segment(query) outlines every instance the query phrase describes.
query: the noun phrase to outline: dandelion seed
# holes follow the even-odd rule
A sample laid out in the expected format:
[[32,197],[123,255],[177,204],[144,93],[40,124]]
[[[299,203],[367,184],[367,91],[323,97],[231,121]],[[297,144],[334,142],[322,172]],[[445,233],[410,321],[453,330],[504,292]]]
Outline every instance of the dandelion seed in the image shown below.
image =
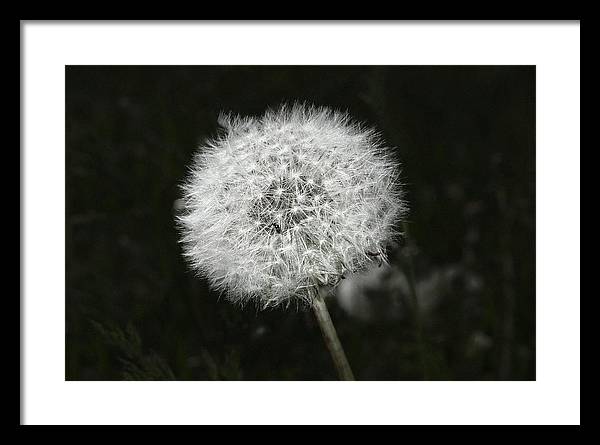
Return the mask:
[[406,211],[399,179],[399,167],[374,130],[351,120],[347,114],[328,109],[294,105],[267,112],[261,117],[220,116],[220,124],[225,130],[219,138],[209,141],[199,150],[183,188],[183,198],[178,223],[182,233],[183,253],[198,274],[208,279],[214,289],[225,294],[228,299],[241,305],[253,302],[262,308],[303,303],[312,307],[341,380],[354,380],[353,374],[327,310],[323,295],[348,275],[362,270],[374,263],[380,265],[387,260],[386,247],[399,233],[395,227]]
[[399,167],[374,131],[354,121],[346,114],[328,109],[294,105],[269,111],[260,117],[221,116],[219,122],[225,131],[217,139],[208,141],[199,150],[184,186],[182,212],[178,217],[184,254],[198,274],[206,278],[214,289],[224,293],[229,300],[242,305],[253,302],[262,308],[280,305],[313,303],[321,287],[336,286],[344,276],[385,260],[386,246],[398,235],[397,224],[406,211],[399,179]]

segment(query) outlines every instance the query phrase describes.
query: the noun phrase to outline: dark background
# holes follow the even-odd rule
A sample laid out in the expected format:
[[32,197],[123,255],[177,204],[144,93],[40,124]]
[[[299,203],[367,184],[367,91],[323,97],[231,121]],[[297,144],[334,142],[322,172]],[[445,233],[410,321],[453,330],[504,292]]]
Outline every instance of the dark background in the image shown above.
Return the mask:
[[410,210],[407,239],[390,250],[391,266],[374,270],[366,277],[346,280],[328,305],[357,380],[535,380],[535,68],[518,66],[410,67],[242,67],[73,67],[66,67],[66,380],[164,379],[329,380],[337,377],[312,313],[284,309],[258,312],[250,307],[241,310],[209,290],[205,281],[194,276],[182,259],[174,218],[178,189],[194,151],[205,138],[216,135],[218,114],[221,110],[260,115],[266,107],[296,100],[348,110],[354,117],[378,128],[402,161]]

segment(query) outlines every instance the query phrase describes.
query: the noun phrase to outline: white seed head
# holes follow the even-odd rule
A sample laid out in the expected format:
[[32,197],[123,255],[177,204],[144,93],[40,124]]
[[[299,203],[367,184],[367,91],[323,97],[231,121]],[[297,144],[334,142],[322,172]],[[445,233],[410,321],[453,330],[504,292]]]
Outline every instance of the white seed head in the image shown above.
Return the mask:
[[183,207],[178,222],[182,235],[183,251],[193,268],[229,299],[240,304],[255,302],[260,308],[311,302],[319,286],[335,286],[345,274],[357,272],[372,263],[387,261],[385,247],[398,235],[397,224],[406,210],[399,178],[399,165],[380,141],[376,132],[354,121],[345,113],[297,104],[267,111],[261,118],[220,115],[219,122],[224,130],[220,137],[206,142],[199,150],[183,188]]

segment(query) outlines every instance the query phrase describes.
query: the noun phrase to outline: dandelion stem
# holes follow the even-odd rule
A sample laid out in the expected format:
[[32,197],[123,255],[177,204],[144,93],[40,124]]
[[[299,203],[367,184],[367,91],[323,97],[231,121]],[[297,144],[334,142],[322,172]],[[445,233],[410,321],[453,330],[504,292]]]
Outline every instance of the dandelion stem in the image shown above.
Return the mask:
[[322,293],[325,292],[323,288],[320,288],[313,302],[312,306],[320,327],[324,340],[332,358],[339,376],[340,380],[355,380],[351,368],[341,344],[323,297]]

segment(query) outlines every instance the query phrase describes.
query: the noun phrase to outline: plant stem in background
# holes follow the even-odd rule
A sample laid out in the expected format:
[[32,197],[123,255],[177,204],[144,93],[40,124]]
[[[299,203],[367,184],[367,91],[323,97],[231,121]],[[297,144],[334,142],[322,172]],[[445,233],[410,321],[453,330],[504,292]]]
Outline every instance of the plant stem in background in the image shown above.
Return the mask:
[[331,355],[340,379],[341,380],[355,380],[354,376],[335,329],[322,294],[324,292],[323,288],[319,288],[317,295],[314,300],[312,306],[317,319],[327,347]]
[[425,344],[423,332],[422,319],[416,287],[416,280],[412,255],[413,245],[409,233],[409,226],[406,222],[403,223],[404,235],[407,241],[406,258],[407,256],[407,271],[406,275],[409,287],[409,291],[411,299],[411,304],[413,309],[416,335],[417,341],[424,379],[427,380],[429,376],[426,357]]
[[497,199],[500,211],[503,216],[502,223],[499,228],[501,232],[500,237],[501,242],[500,246],[501,257],[502,287],[505,307],[504,311],[501,331],[502,337],[498,376],[500,380],[508,380],[511,373],[512,363],[512,352],[514,348],[516,299],[514,290],[515,272],[514,259],[511,250],[511,235],[514,218],[514,210],[508,203],[508,194],[506,188],[502,184],[497,191]]

